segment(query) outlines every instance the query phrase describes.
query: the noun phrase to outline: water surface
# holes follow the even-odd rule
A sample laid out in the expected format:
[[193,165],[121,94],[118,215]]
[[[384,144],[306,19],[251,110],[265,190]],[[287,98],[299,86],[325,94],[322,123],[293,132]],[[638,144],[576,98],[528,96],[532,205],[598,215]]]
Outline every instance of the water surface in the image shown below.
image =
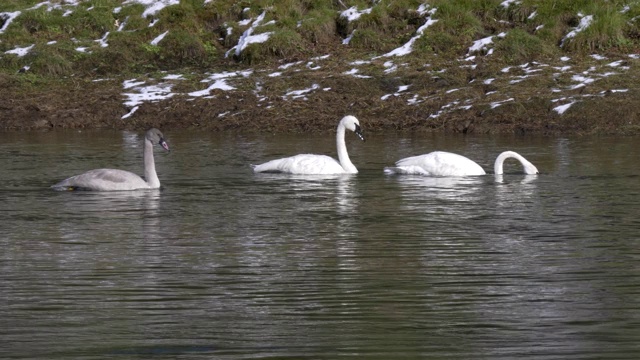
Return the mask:
[[[363,144],[351,133],[346,144],[360,173],[353,176],[310,177],[252,173],[249,164],[304,152],[335,154],[333,135],[253,135],[213,134],[191,131],[165,131],[172,153],[156,152],[157,169],[163,186],[161,190],[108,193],[50,191],[49,186],[62,179],[93,168],[114,167],[142,173],[141,134],[115,131],[61,131],[57,132],[0,133],[0,251],[1,335],[0,357],[9,359],[130,358],[238,359],[243,358],[404,358],[499,359],[636,358],[640,348],[640,246],[638,145],[634,138],[541,138],[434,135],[370,135]],[[491,173],[493,160],[502,150],[513,149],[531,160],[542,173],[537,176],[523,176],[514,162],[501,177],[438,178],[385,176],[381,169],[400,158],[438,149],[467,155]]]

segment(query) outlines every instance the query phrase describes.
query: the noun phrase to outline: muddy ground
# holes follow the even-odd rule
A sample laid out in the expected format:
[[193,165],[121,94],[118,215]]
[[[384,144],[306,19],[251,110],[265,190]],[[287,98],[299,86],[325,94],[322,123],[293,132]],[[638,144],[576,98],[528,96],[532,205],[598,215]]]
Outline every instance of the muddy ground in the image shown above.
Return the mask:
[[67,81],[42,89],[14,85],[11,77],[0,75],[0,130],[33,130],[71,128],[145,129],[154,126],[162,129],[195,128],[211,131],[270,132],[325,132],[334,130],[338,119],[346,114],[357,115],[367,132],[390,130],[421,132],[503,133],[556,135],[613,134],[631,135],[640,133],[640,116],[637,86],[632,84],[630,91],[588,98],[573,105],[568,111],[561,115],[552,109],[552,94],[546,89],[531,89],[526,96],[493,109],[488,106],[474,106],[469,110],[458,110],[430,118],[447,100],[438,98],[416,105],[407,105],[406,99],[396,98],[381,100],[382,91],[340,78],[325,80],[323,86],[329,86],[336,91],[319,92],[307,100],[285,100],[275,95],[270,98],[272,105],[268,110],[251,92],[215,93],[212,99],[199,98],[189,101],[179,96],[153,103],[144,103],[134,115],[126,120],[121,117],[130,111],[124,105],[121,82]]

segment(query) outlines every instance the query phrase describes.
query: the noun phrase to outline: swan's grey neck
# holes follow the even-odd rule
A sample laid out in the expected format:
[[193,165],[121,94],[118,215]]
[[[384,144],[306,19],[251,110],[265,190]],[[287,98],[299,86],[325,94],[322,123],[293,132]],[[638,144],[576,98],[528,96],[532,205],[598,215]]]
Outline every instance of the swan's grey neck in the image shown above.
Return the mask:
[[524,157],[517,153],[512,151],[505,151],[498,156],[494,164],[494,174],[499,175],[503,175],[503,165],[505,160],[509,158],[515,158],[525,167],[528,162]]
[[145,138],[144,145],[143,155],[144,159],[144,169],[145,179],[150,188],[160,188],[160,182],[156,172],[153,151],[153,144],[149,139]]
[[358,171],[350,159],[346,148],[345,137],[345,127],[341,122],[337,128],[336,141],[337,150],[338,154],[338,158],[341,166],[342,166],[346,173],[357,173]]

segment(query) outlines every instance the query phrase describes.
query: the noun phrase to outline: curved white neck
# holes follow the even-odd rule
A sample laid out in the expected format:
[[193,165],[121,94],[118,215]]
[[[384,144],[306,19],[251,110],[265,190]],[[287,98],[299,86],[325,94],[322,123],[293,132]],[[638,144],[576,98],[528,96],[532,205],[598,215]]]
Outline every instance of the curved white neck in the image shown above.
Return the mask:
[[145,138],[144,145],[143,155],[144,161],[144,171],[145,179],[148,185],[152,188],[160,188],[160,182],[156,172],[153,151],[153,145],[151,141]]
[[494,174],[499,175],[503,174],[503,165],[505,160],[509,158],[513,158],[517,159],[524,167],[528,161],[518,153],[511,151],[505,151],[498,156],[494,164]]
[[336,140],[336,145],[337,149],[338,157],[340,164],[347,173],[357,173],[358,171],[357,169],[351,161],[348,154],[346,147],[345,138],[345,129],[344,124],[340,123],[337,129]]

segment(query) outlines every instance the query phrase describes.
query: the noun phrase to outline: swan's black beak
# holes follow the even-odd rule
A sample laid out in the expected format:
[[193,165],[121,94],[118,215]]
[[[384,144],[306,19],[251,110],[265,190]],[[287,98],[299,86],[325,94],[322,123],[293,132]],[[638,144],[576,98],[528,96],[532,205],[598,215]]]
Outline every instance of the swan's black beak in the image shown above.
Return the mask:
[[167,151],[170,151],[169,147],[165,140],[162,138],[160,138],[159,143],[159,145]]
[[361,127],[357,124],[355,126],[355,134],[363,141],[365,141],[365,139],[363,135]]

